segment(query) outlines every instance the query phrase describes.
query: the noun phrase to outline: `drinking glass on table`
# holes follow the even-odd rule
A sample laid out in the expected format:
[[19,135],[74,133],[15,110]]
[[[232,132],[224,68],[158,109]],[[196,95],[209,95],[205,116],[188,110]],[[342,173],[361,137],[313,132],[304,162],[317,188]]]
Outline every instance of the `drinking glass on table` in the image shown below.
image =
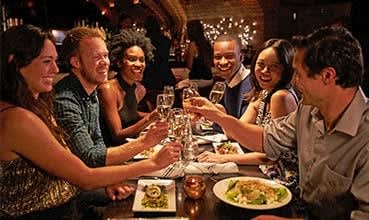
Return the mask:
[[170,97],[166,94],[161,94],[157,95],[157,101],[156,105],[157,105],[156,109],[160,116],[160,119],[163,120],[167,120],[169,113],[169,112],[171,108],[171,101]]
[[172,108],[175,100],[175,94],[174,87],[172,86],[164,86],[163,93],[163,94],[167,94],[170,102],[171,104],[171,106]]

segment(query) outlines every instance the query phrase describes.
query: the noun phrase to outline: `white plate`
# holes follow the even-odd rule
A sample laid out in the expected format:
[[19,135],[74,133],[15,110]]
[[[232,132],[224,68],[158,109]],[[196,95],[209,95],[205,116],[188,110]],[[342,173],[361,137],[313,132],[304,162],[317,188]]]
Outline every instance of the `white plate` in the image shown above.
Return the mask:
[[235,149],[237,153],[234,154],[244,154],[244,153],[242,149],[238,143],[236,142],[223,142],[221,143],[213,143],[213,145],[215,153],[219,154],[223,154],[219,151],[219,147],[224,144],[229,143],[231,144],[234,149]]
[[[135,212],[176,212],[176,203],[175,182],[174,180],[160,179],[161,180],[153,179],[139,179],[138,182],[134,201],[132,210]],[[152,184],[161,185],[166,187],[168,195],[168,208],[147,208],[141,205],[141,202],[145,195],[144,188],[146,185],[150,185]]]
[[[217,197],[224,202],[234,206],[248,209],[261,210],[273,209],[281,207],[289,203],[292,198],[292,195],[288,188],[271,180],[263,179],[264,178],[250,177],[234,177],[230,178],[224,179],[216,183],[213,188],[213,191],[216,196]],[[252,204],[244,204],[236,203],[227,199],[225,194],[227,190],[228,186],[228,185],[231,180],[235,181],[236,180],[241,180],[245,181],[252,180],[257,180],[271,187],[277,188],[281,187],[286,189],[288,194],[287,195],[283,200],[279,202],[275,202],[271,204],[256,205]]]
[[140,153],[134,156],[133,159],[145,159],[150,158],[157,153],[162,149],[163,145],[159,144],[157,145],[155,145],[152,149],[143,151]]

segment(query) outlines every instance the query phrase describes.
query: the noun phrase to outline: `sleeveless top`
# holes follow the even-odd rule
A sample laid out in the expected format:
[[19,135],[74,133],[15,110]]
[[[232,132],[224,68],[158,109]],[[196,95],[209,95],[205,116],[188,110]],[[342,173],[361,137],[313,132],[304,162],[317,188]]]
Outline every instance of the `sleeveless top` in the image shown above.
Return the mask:
[[[296,196],[298,196],[298,190],[294,188],[298,187],[298,169],[297,150],[292,150],[282,154],[279,159],[275,164],[269,165],[260,165],[259,167],[261,171],[272,179],[289,187],[293,191]],[[269,95],[267,91],[263,90],[260,94],[261,101],[258,107],[258,111],[256,119],[256,124],[263,127],[268,124],[271,120],[271,112],[267,110],[267,103],[263,100]],[[295,91],[291,88],[287,89],[291,95],[295,98],[296,103],[298,103],[298,99]]]
[[[64,180],[46,173],[24,158],[20,157],[10,161],[6,161],[0,160],[0,218],[18,217],[25,214],[37,211],[43,210],[61,205],[67,202],[79,192],[77,187],[74,186]],[[10,108],[9,107],[0,110],[0,113]]]
[[138,110],[138,105],[135,92],[136,86],[135,84],[131,86],[120,76],[118,74],[117,79],[121,88],[125,91],[124,104],[121,110],[119,110],[119,113],[122,124],[124,127],[128,127],[136,123],[140,118],[137,112]]

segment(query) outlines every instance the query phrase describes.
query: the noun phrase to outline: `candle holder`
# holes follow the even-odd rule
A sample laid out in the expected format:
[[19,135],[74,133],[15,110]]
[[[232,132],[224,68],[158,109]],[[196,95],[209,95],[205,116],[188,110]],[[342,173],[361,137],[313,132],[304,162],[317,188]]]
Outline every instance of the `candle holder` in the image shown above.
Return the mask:
[[204,194],[206,189],[206,185],[203,177],[199,175],[188,175],[184,177],[184,182],[183,184],[184,190],[187,196],[193,199],[197,199],[201,198]]

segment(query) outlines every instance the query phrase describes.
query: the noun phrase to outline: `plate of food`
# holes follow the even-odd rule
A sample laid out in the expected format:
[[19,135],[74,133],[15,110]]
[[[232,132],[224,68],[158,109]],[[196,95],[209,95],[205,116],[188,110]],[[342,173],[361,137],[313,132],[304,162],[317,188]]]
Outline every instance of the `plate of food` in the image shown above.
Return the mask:
[[224,202],[229,204],[235,206],[248,209],[263,210],[272,209],[281,207],[289,203],[292,199],[292,195],[288,188],[274,181],[261,178],[253,177],[234,177],[230,178],[224,179],[214,184],[213,191],[216,196],[217,197]]
[[159,152],[163,146],[164,145],[158,144],[153,147],[143,151],[133,157],[133,159],[143,159],[152,158],[155,154]]
[[215,153],[220,154],[244,154],[244,153],[240,146],[237,142],[233,142],[227,141],[228,142],[214,143],[213,144],[213,145]]
[[134,202],[132,210],[135,212],[176,212],[176,201],[175,184],[175,180],[151,179],[139,179],[138,182]]

